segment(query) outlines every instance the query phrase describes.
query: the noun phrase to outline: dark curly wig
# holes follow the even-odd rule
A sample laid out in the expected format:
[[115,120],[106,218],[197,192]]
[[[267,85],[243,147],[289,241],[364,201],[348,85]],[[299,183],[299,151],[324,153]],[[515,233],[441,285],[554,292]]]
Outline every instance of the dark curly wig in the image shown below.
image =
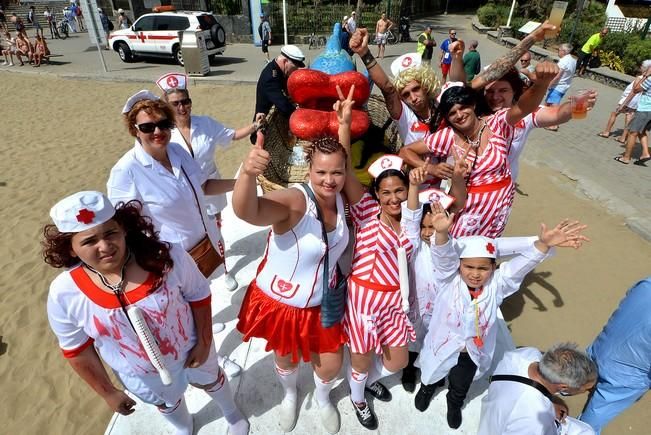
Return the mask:
[[[126,234],[126,246],[132,253],[138,265],[145,270],[154,274],[158,279],[156,285],[152,288],[157,288],[164,276],[173,266],[173,261],[170,255],[170,244],[160,241],[150,218],[141,214],[142,204],[135,199],[126,203],[121,202],[117,204],[113,219],[119,224]],[[73,256],[71,241],[74,233],[65,233],[58,230],[55,225],[50,224],[45,226],[43,230],[42,251],[43,258],[46,263],[56,268],[71,267],[79,263],[79,259]]]

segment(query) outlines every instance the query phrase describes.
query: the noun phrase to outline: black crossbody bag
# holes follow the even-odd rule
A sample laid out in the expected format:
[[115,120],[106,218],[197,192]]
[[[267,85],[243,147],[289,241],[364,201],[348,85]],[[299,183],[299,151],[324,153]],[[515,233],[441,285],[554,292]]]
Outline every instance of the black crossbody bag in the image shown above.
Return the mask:
[[347,279],[342,273],[338,264],[336,268],[337,280],[335,287],[331,288],[329,285],[328,272],[329,274],[329,249],[326,229],[321,211],[313,192],[307,183],[301,183],[310,199],[314,202],[317,213],[317,217],[321,224],[322,232],[322,239],[325,244],[326,248],[323,267],[323,293],[321,305],[321,323],[323,327],[328,328],[340,322],[343,318],[345,310],[347,291]]

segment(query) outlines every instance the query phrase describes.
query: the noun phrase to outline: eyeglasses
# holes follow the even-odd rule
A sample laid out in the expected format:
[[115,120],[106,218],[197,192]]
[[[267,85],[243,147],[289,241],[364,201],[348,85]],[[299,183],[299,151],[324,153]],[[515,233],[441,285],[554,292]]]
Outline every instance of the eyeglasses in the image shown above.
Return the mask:
[[456,33],[450,33],[450,36],[456,36]]
[[169,130],[175,127],[174,123],[168,119],[163,119],[155,123],[153,122],[142,123],[140,124],[135,124],[135,127],[141,132],[147,134],[153,133],[157,127],[160,130]]
[[175,107],[177,107],[180,105],[187,106],[192,104],[192,100],[189,98],[185,98],[187,99],[184,99],[177,101],[170,102],[171,105]]

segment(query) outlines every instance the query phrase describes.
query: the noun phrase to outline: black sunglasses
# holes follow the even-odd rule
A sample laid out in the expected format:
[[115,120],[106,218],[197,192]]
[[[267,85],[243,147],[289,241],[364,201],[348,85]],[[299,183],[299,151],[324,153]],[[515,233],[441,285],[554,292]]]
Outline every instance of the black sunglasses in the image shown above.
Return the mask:
[[184,99],[177,101],[170,102],[171,105],[175,107],[177,107],[180,105],[187,106],[192,104],[192,100],[189,98],[185,98],[187,99]]
[[155,123],[151,122],[136,124],[135,127],[141,132],[147,134],[153,133],[157,127],[160,130],[169,130],[175,127],[174,123],[168,119],[163,119]]

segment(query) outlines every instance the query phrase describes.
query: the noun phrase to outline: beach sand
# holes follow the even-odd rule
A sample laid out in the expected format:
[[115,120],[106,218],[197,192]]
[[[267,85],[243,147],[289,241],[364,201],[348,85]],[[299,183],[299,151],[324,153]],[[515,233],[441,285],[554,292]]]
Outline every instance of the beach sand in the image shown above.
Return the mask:
[[[0,235],[0,260],[4,276],[0,286],[0,372],[4,404],[0,409],[3,433],[102,434],[111,414],[104,402],[75,375],[62,356],[47,323],[45,304],[49,284],[58,272],[44,264],[40,255],[40,230],[49,220],[49,208],[63,196],[84,189],[104,190],[110,169],[122,154],[132,147],[133,142],[122,123],[120,111],[127,97],[139,89],[155,90],[153,85],[57,79],[47,76],[0,73],[0,81],[4,82],[1,133],[3,145],[0,152],[0,219],[4,228]],[[579,218],[591,226],[587,232],[593,241],[579,251],[563,250],[541,266],[529,277],[523,290],[505,302],[504,311],[517,345],[530,345],[543,348],[558,340],[576,341],[582,346],[589,344],[602,327],[629,286],[647,274],[651,246],[625,227],[620,217],[610,215],[596,203],[576,197],[573,182],[549,170],[524,165],[519,186],[526,195],[517,194],[513,213],[507,232],[509,236],[537,234],[541,220],[552,226],[563,217]],[[243,126],[252,118],[255,92],[254,86],[203,85],[192,90],[194,113],[210,115],[231,127]],[[615,421],[604,434],[644,433],[651,424],[651,416],[644,411],[650,404],[648,396]],[[223,177],[233,176],[248,148],[246,139],[216,156]],[[586,396],[570,399],[572,414],[578,414]]]

